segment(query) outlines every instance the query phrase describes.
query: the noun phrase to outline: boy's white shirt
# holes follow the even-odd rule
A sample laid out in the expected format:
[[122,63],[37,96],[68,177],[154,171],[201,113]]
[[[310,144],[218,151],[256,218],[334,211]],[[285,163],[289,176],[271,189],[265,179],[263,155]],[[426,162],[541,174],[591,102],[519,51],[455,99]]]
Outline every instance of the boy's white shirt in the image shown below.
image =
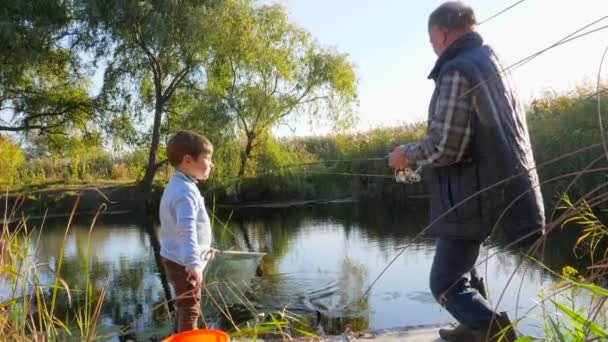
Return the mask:
[[210,222],[202,196],[196,185],[196,180],[175,169],[174,173],[166,187],[161,198],[159,213],[161,224],[159,234],[161,248],[160,255],[178,264],[185,266],[186,270],[204,269],[207,262],[204,256],[211,246],[212,238]]

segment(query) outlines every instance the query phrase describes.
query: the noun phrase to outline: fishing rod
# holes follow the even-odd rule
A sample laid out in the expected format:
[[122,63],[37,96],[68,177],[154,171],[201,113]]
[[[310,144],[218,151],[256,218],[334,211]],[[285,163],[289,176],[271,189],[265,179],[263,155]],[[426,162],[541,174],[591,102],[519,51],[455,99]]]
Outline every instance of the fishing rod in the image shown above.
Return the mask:
[[359,177],[382,178],[395,179],[396,183],[411,184],[417,183],[421,181],[421,177],[420,172],[422,167],[420,166],[414,170],[410,168],[407,168],[403,170],[395,170],[394,175],[384,174],[372,174],[360,173],[338,172],[309,171],[301,171],[301,173],[306,174],[314,174],[329,175],[344,176]]
[[331,163],[350,163],[361,162],[380,161],[384,161],[388,159],[388,155],[383,157],[358,158],[348,159],[336,159],[322,160],[310,162],[298,163],[286,164],[278,165],[277,168],[288,168],[306,166],[317,165]]
[[[286,169],[303,168],[310,166],[333,163],[346,163],[369,162],[386,161],[389,155],[382,157],[359,158],[345,159],[335,159],[314,161],[310,162],[283,164],[259,173],[251,177],[241,177],[237,176],[230,178],[223,184],[217,184],[214,188],[235,184],[245,179],[257,178],[262,176],[271,175]],[[410,184],[421,182],[421,174],[422,166],[418,166],[416,169],[408,168],[401,170],[395,170],[393,175],[387,174],[379,174],[344,172],[319,171],[303,170],[298,172],[307,175],[311,175],[315,174],[320,175],[349,176],[347,177],[361,177],[380,178],[395,179],[395,183]]]

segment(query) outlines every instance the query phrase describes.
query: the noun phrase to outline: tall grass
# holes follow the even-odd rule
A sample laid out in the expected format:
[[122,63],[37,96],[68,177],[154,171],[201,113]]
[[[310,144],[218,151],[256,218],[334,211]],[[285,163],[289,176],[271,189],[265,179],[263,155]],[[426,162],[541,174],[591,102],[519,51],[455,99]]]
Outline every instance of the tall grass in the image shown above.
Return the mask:
[[608,231],[605,225],[596,213],[599,208],[590,204],[594,201],[588,198],[584,198],[576,202],[571,201],[569,196],[563,195],[563,205],[559,207],[564,211],[568,218],[563,221],[563,229],[579,229],[579,235],[574,247],[574,253],[578,253],[583,257],[588,257],[590,261],[589,266],[581,272],[570,266],[563,267],[561,274],[557,274],[552,270],[545,268],[559,279],[547,292],[542,291],[540,295],[540,303],[542,310],[542,326],[545,335],[542,339],[550,341],[602,341],[608,339],[608,289],[604,288],[608,281],[608,249],[605,240],[608,235]]
[[[425,123],[418,123],[399,127],[379,128],[360,133],[332,135],[323,137],[309,137],[272,139],[259,146],[254,157],[259,159],[251,163],[247,178],[241,181],[241,199],[247,201],[334,198],[363,195],[392,199],[404,189],[389,178],[371,177],[375,175],[389,175],[390,171],[386,162],[364,160],[384,156],[396,146],[420,140],[425,134]],[[579,87],[572,91],[563,93],[548,92],[531,103],[526,110],[527,119],[535,157],[538,164],[558,157],[563,154],[601,141],[601,134],[598,128],[596,111],[598,99],[604,107],[608,104],[608,93],[604,87],[599,93],[590,87]],[[539,168],[540,179],[550,179],[566,173],[582,170],[598,156],[595,150],[577,154],[571,158]],[[580,195],[592,187],[605,181],[605,176],[596,173],[582,176],[568,192],[573,195]],[[542,187],[548,207],[559,205],[560,198],[554,195],[563,192],[569,181],[565,179]],[[407,195],[420,195],[427,192],[423,184],[407,186]],[[228,186],[235,180],[225,179],[215,179],[220,188]],[[322,162],[327,160],[344,160],[345,162]],[[608,115],[603,113],[604,120],[608,120]],[[367,173],[370,177],[361,177]],[[224,198],[218,193],[220,200]]]
[[[366,132],[320,137],[310,137],[273,139],[269,137],[267,142],[259,146],[254,157],[259,156],[259,162],[250,164],[249,176],[240,180],[239,196],[245,202],[307,199],[336,199],[348,197],[383,197],[390,199],[404,189],[395,183],[394,177],[387,165],[387,161],[379,160],[387,155],[390,150],[398,145],[416,141],[424,136],[425,129],[422,123],[398,127],[374,129]],[[409,193],[416,195],[425,194],[424,185],[407,186]],[[220,187],[225,187],[235,181],[234,179],[217,180]],[[221,200],[225,200],[222,194],[216,193]]]
[[[589,87],[580,87],[572,91],[563,93],[548,92],[542,97],[532,102],[527,111],[531,139],[536,160],[541,163],[561,155],[566,152],[575,150],[601,141],[602,135],[598,127],[597,107],[598,99],[604,107],[608,102],[608,93],[606,88],[602,88],[600,92]],[[583,170],[596,159],[595,165],[605,163],[605,159],[599,158],[596,150],[591,150],[584,153],[579,153],[573,158],[543,167],[539,170],[540,179],[550,179],[568,172]],[[606,181],[603,174],[590,174],[580,178],[572,188],[568,189],[568,193],[572,196],[580,196],[590,189]],[[545,197],[551,199],[550,208],[559,205],[562,197],[554,195],[563,193],[570,180],[564,180],[553,183],[544,188]],[[608,115],[603,112],[602,117],[604,121],[608,120]],[[603,136],[608,136],[605,131]]]
[[[263,137],[253,152],[243,179],[237,178],[240,141],[227,139],[222,140],[216,151],[214,176],[205,186],[207,191],[213,191],[220,201],[237,198],[251,201],[296,199],[335,198],[361,194],[385,197],[400,191],[391,179],[358,177],[347,174],[391,174],[385,162],[320,163],[306,166],[293,165],[319,161],[376,158],[383,157],[395,146],[419,140],[425,133],[425,123],[421,122],[397,127],[382,127],[359,133],[330,135],[323,137],[277,138],[268,135]],[[89,151],[85,147],[64,157],[52,155],[47,157],[28,156],[16,145],[6,139],[0,142],[0,159],[5,161],[0,184],[14,188],[24,187],[28,189],[55,185],[101,183],[122,184],[139,180],[146,161],[145,147],[132,152],[117,157],[105,151]],[[563,153],[599,141],[601,137],[594,114],[597,106],[597,91],[588,87],[578,87],[572,91],[563,93],[548,92],[531,103],[526,110],[535,155],[538,162],[549,160]],[[550,178],[568,171],[578,170],[591,161],[592,153],[584,153],[563,163],[557,163],[539,170],[541,178]],[[584,177],[572,191],[581,193],[585,187],[596,183],[602,176],[593,175]],[[555,182],[545,193],[557,203],[553,195],[563,189],[565,182]],[[170,174],[170,169],[166,164],[159,169],[158,178],[162,184]],[[422,194],[426,190],[421,186],[408,186],[409,193]],[[602,90],[600,101],[605,107],[608,99],[608,93]]]
[[[20,209],[26,196],[15,197],[10,207],[7,199],[2,222],[0,246],[0,340],[35,341],[92,341],[130,333],[142,333],[130,331],[132,325],[128,324],[119,330],[109,334],[100,335],[98,327],[109,282],[109,277],[101,287],[96,286],[99,276],[91,273],[91,235],[98,218],[105,209],[104,203],[99,207],[90,224],[83,253],[78,255],[82,269],[77,279],[72,279],[69,285],[61,276],[66,244],[78,206],[78,196],[68,220],[56,259],[52,264],[36,258],[36,251],[44,239],[43,222],[37,227],[32,227]],[[204,325],[213,327],[222,321],[226,330],[237,336],[248,336],[256,339],[261,336],[281,336],[287,338],[292,335],[313,335],[307,332],[306,322],[286,309],[281,310],[261,311],[249,302],[241,287],[228,280],[207,279],[203,291],[206,302],[211,304],[212,310],[205,310]],[[227,224],[214,218],[214,225],[224,240],[232,233]],[[177,298],[168,298],[149,311],[140,315],[152,315],[155,310],[163,310]],[[244,317],[234,316],[231,312],[235,305],[247,309],[248,314]]]
[[[58,258],[53,266],[46,261],[41,261],[36,259],[36,249],[41,242],[42,228],[35,229],[29,225],[26,217],[19,215],[24,196],[17,197],[9,209],[8,194],[2,222],[1,242],[0,277],[1,288],[0,297],[0,340],[37,341],[53,341],[69,339],[91,341],[96,339],[96,326],[101,314],[101,307],[105,294],[105,288],[96,291],[88,280],[84,304],[77,300],[75,304],[72,296],[75,292],[80,297],[81,289],[71,289],[60,275],[65,244],[61,246]],[[69,315],[63,316],[56,311],[57,301],[66,301],[77,313],[78,329],[74,331]],[[76,202],[65,233],[66,237],[77,206]]]

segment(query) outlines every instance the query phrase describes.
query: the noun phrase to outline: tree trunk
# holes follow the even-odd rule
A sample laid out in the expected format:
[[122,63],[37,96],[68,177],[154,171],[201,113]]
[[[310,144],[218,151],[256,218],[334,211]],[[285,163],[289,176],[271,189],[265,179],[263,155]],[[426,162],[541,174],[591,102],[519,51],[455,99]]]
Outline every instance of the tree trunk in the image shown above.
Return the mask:
[[162,95],[157,94],[156,99],[155,113],[152,134],[152,139],[150,147],[149,156],[145,174],[140,186],[145,200],[151,192],[154,177],[157,170],[156,163],[158,148],[160,140],[160,129],[163,107],[163,102]]
[[239,221],[239,225],[238,226],[241,231],[243,235],[243,240],[247,249],[247,251],[254,251],[251,241],[249,238],[249,235],[245,226],[242,217]]
[[239,178],[242,178],[246,169],[246,165],[249,158],[251,154],[253,147],[253,141],[254,137],[248,135],[247,142],[245,149],[245,150],[241,155],[241,163],[238,175]]

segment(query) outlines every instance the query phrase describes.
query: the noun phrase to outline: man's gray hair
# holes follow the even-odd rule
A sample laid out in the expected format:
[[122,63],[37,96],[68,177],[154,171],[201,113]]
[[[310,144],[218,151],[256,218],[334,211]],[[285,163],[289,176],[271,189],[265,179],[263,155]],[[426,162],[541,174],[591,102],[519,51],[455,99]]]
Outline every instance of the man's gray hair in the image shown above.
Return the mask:
[[429,28],[434,26],[443,29],[450,31],[465,29],[473,29],[476,24],[477,26],[477,20],[473,9],[469,6],[461,2],[455,1],[450,2],[446,2],[433,11],[429,17],[429,21],[428,24]]

